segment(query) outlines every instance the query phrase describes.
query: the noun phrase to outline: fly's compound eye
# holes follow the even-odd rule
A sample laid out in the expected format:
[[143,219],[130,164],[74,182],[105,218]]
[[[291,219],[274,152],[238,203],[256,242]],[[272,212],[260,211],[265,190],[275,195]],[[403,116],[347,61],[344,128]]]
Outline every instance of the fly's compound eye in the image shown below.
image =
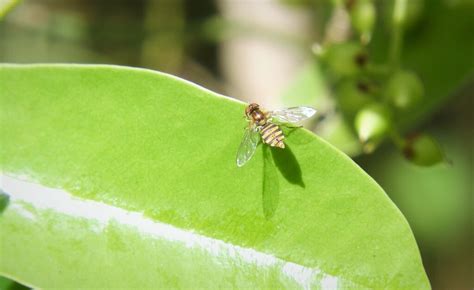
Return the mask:
[[259,105],[255,103],[252,103],[246,107],[245,112],[246,116],[249,117],[251,116],[249,115],[253,113],[252,112],[259,109]]

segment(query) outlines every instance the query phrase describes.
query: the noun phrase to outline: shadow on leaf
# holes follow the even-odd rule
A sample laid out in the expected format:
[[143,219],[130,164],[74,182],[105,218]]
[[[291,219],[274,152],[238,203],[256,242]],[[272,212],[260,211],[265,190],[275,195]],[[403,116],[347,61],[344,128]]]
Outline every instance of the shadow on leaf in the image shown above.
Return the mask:
[[[304,188],[305,186],[302,178],[302,174],[300,166],[293,153],[288,146],[285,149],[275,148],[267,146],[263,146],[263,173],[262,196],[263,211],[266,218],[268,219],[272,217],[277,209],[279,201],[279,179],[277,171],[277,168],[286,180],[291,183],[298,185]],[[269,151],[271,151],[271,156],[269,152]]]
[[271,156],[268,151],[268,146],[263,146],[263,172],[262,195],[262,200],[263,210],[265,218],[270,219],[274,215],[279,203],[279,183],[277,171],[273,162]]
[[281,173],[285,179],[289,182],[300,186],[304,188],[305,186],[302,177],[302,172],[299,164],[295,156],[291,150],[288,146],[285,149],[275,148],[272,147],[271,150],[273,157],[275,163]]

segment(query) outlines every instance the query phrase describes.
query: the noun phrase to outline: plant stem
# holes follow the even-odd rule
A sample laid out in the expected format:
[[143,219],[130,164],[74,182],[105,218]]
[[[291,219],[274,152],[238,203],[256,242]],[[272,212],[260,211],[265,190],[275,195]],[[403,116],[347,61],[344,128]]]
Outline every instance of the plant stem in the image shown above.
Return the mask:
[[406,13],[407,0],[394,0],[394,3],[392,19],[393,29],[391,37],[390,50],[389,60],[391,68],[394,71],[398,69],[400,65],[400,60],[401,50],[403,42],[403,26],[405,21]]

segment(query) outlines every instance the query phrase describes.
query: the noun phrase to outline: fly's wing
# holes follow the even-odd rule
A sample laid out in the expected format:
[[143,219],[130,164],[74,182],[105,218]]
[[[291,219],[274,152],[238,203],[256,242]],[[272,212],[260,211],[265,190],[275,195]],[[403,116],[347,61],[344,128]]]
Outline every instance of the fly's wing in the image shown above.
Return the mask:
[[242,167],[247,161],[251,159],[256,150],[256,148],[260,139],[259,133],[258,132],[256,126],[251,126],[246,129],[244,136],[237,153],[237,157],[236,161],[238,167]]
[[281,123],[297,123],[307,119],[313,116],[316,112],[315,108],[302,106],[300,107],[293,107],[280,110],[271,111],[270,113],[270,117],[275,121]]

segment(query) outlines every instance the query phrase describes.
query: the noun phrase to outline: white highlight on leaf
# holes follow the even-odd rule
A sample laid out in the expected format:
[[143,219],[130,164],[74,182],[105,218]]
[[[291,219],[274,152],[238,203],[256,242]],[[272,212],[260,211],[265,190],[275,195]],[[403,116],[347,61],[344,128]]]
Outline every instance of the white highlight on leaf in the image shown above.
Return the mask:
[[321,272],[317,269],[313,269],[304,267],[302,267],[299,265],[292,263],[287,263],[283,266],[282,271],[289,276],[293,277],[299,281],[301,286],[303,286],[305,290],[306,289],[311,289],[311,283],[314,278],[314,276]]
[[11,207],[13,207],[15,211],[24,217],[31,220],[35,220],[36,218],[36,216],[29,210],[20,204],[12,204]]
[[333,290],[338,289],[338,280],[336,277],[328,276],[324,276],[321,281],[321,285],[323,289],[329,289]]
[[[152,220],[141,213],[128,211],[100,202],[78,198],[63,190],[45,187],[39,184],[24,180],[17,177],[1,174],[0,188],[10,197],[10,207],[6,210],[13,210],[30,219],[36,219],[35,212],[42,210],[50,210],[70,216],[87,219],[95,222],[94,231],[101,231],[112,221],[133,227],[140,233],[151,235],[158,239],[164,239],[168,241],[180,242],[190,248],[198,248],[207,252],[214,256],[221,255],[231,257],[237,260],[260,267],[272,267],[278,269],[287,277],[294,281],[303,289],[310,289],[314,286],[319,289],[337,289],[339,278],[322,273],[318,268],[311,268],[285,261],[274,256],[251,249],[241,247],[189,231],[182,230],[173,226]],[[27,203],[35,209],[33,213],[21,205]]]

